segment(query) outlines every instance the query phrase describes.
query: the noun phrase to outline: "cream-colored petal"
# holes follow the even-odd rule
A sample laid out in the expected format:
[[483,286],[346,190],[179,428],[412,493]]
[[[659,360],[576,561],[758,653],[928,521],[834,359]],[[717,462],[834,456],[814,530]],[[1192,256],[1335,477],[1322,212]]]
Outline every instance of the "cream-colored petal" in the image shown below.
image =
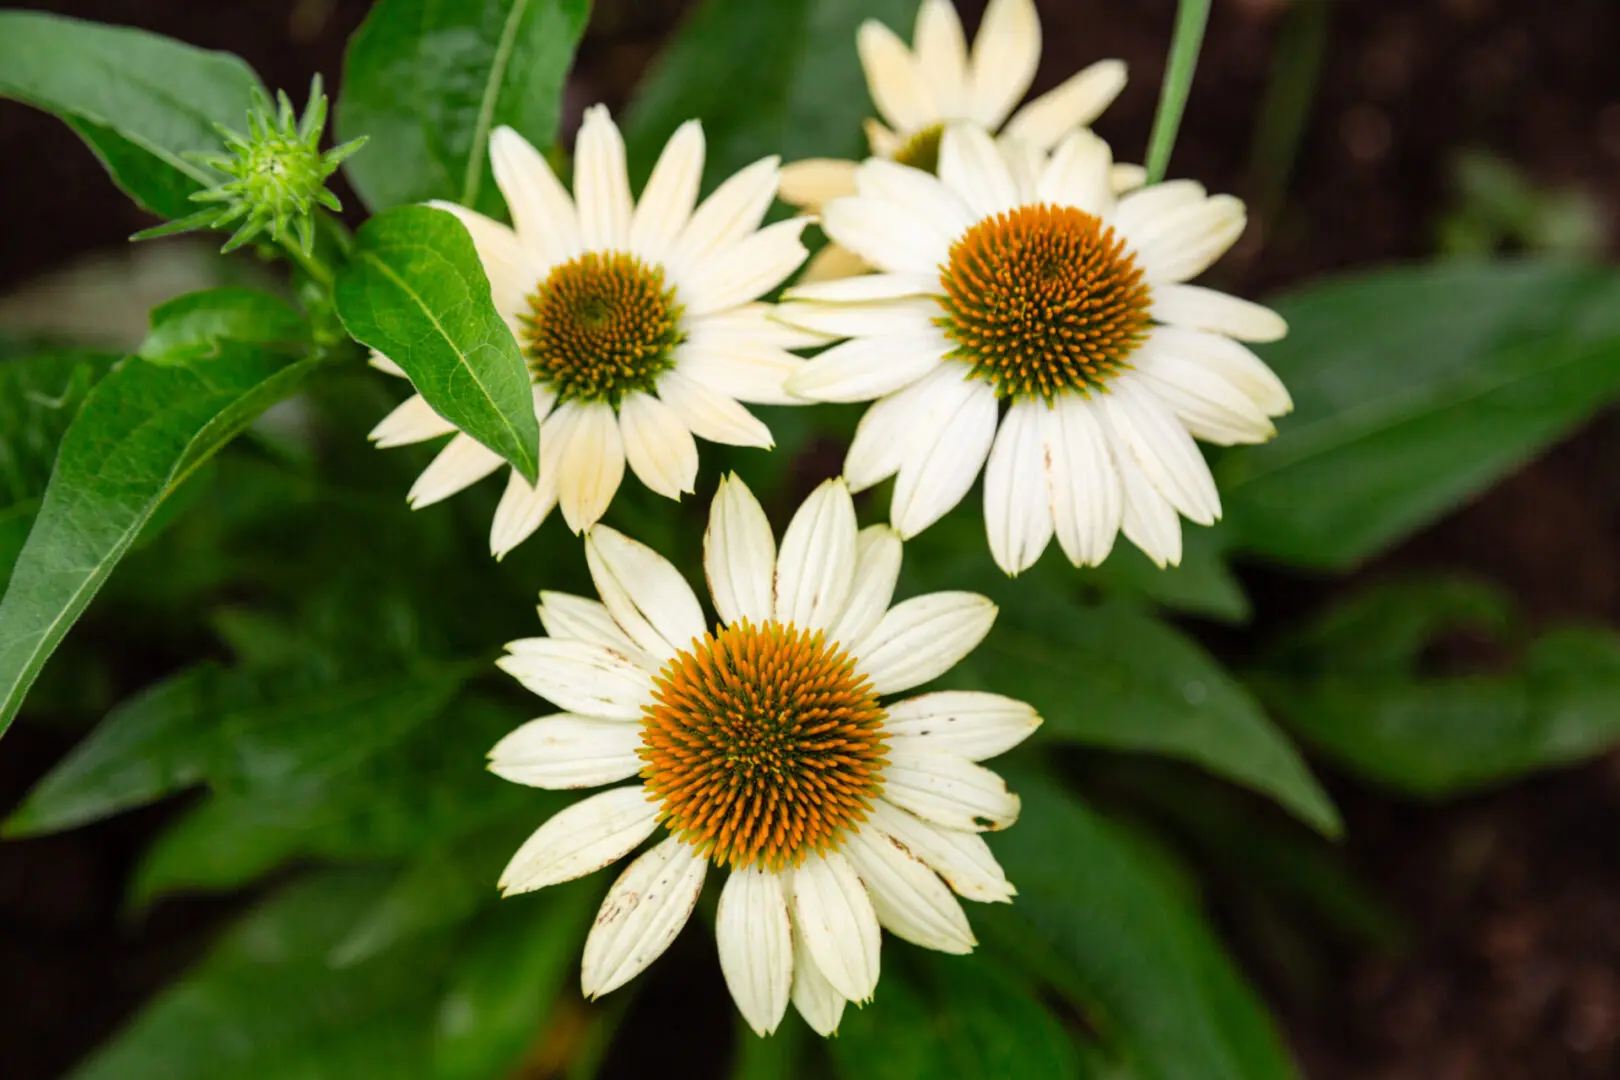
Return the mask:
[[664,264],[673,280],[683,280],[686,274],[711,256],[757,230],[776,193],[779,173],[779,158],[772,156],[756,162],[735,174],[724,182],[700,204],[670,249]]
[[[911,539],[957,505],[972,486],[989,452],[997,426],[998,401],[992,388],[985,382],[964,380],[946,393],[931,395],[930,408],[936,411],[922,422],[912,438],[912,446],[898,472],[891,507],[891,520],[904,539]],[[929,423],[937,418],[943,422]]]
[[491,526],[490,543],[492,556],[498,561],[502,559],[537,530],[556,504],[556,478],[547,471],[542,471],[538,485],[532,485],[514,469],[510,473],[507,487],[497,507]]
[[1040,201],[1072,206],[1106,219],[1112,216],[1115,200],[1112,182],[1112,151],[1104,141],[1088,130],[1081,130],[1070,135],[1059,144],[1039,181],[1037,192]]
[[1198,204],[1179,208],[1144,226],[1125,233],[1149,281],[1155,283],[1180,283],[1197,276],[1228,250],[1241,234],[1246,224],[1246,212],[1242,201],[1230,196],[1216,195]]
[[951,410],[964,391],[962,370],[958,364],[941,364],[933,371],[908,387],[878,400],[863,415],[846,455],[844,475],[852,491],[861,491],[895,474],[912,454],[913,447],[919,442],[934,438],[953,414]]
[[501,456],[466,434],[457,434],[435,458],[417,479],[406,496],[412,509],[422,509],[458,493],[492,473],[506,462]]
[[405,372],[399,365],[377,350],[373,349],[368,351],[368,364],[375,369],[385,374],[400,378],[408,378]]
[[[791,1000],[808,1025],[819,1034],[827,1038],[836,1032],[847,1000],[827,980],[811,955],[799,928],[795,925],[793,929],[793,976]],[[791,874],[785,876],[784,887],[791,888]]]
[[846,999],[859,1002],[871,999],[879,976],[881,928],[861,880],[845,858],[836,852],[810,854],[792,875],[794,921],[817,968],[831,986]]
[[970,761],[981,761],[1005,752],[1020,743],[1037,729],[1042,721],[1034,708],[1023,702],[997,694],[974,691],[940,691],[911,698],[891,705],[885,710],[884,735],[892,744],[936,749],[954,754]]
[[620,654],[649,674],[656,672],[660,663],[636,645],[613,618],[606,606],[599,601],[564,593],[542,590],[537,613],[547,634],[554,639],[570,639],[602,646]]
[[507,644],[509,654],[497,660],[497,666],[515,677],[527,689],[569,712],[612,720],[639,720],[643,706],[652,701],[652,679],[646,670],[619,652],[596,643],[549,638],[520,639]]
[[700,121],[693,119],[682,124],[667,143],[633,212],[628,239],[629,250],[648,263],[661,263],[673,243],[692,216],[702,176],[705,153],[705,141]]
[[877,626],[892,600],[902,563],[903,545],[897,532],[889,525],[874,525],[861,530],[857,535],[855,575],[848,603],[843,613],[828,632],[828,640],[845,646],[863,639]]
[[602,600],[618,624],[637,645],[662,662],[704,635],[707,627],[699,601],[687,581],[670,562],[654,550],[607,526],[596,526],[587,534],[585,545],[587,563]]
[[924,0],[918,9],[914,37],[915,61],[922,78],[930,90],[941,117],[963,116],[968,104],[968,57],[963,28],[951,0]]
[[1111,168],[1110,179],[1113,192],[1117,197],[1134,191],[1146,185],[1146,169],[1138,164],[1116,162]]
[[870,633],[850,646],[859,669],[869,676],[878,695],[900,693],[931,680],[951,669],[983,641],[995,621],[998,607],[987,598],[970,592],[946,591],[915,596],[890,608]]
[[561,713],[524,723],[498,742],[490,752],[489,771],[509,781],[534,787],[558,790],[600,786],[629,778],[638,772],[642,764],[637,752],[642,744],[639,724]]
[[704,567],[711,595],[722,624],[730,625],[745,619],[758,626],[772,618],[775,610],[774,589],[776,550],[774,535],[762,507],[747,486],[734,473],[723,476],[713,502],[704,541]]
[[928,750],[917,750],[908,745],[891,747],[889,764],[885,771],[883,799],[943,827],[967,831],[992,831],[1007,828],[1016,821],[1020,806],[1018,797],[1007,790],[1005,783],[997,773],[953,754]]
[[977,218],[985,218],[1015,208],[1019,203],[1017,186],[1004,158],[989,135],[982,129],[968,124],[956,123],[948,126],[941,139],[939,177],[949,188],[965,201]]
[[577,534],[592,527],[606,511],[623,478],[625,458],[617,417],[613,408],[605,402],[587,403],[569,402],[557,410],[577,409],[575,427],[558,451],[557,466],[558,502],[569,529]]
[[1013,181],[1018,205],[1031,205],[1040,201],[1037,190],[1039,180],[1047,165],[1047,155],[1038,148],[1015,139],[1004,138],[996,141],[997,148],[1006,164]]
[[888,301],[941,294],[943,290],[937,273],[875,273],[799,284],[784,291],[784,299],[822,302],[853,303],[873,301]]
[[1279,340],[1287,334],[1287,322],[1269,308],[1204,287],[1181,284],[1155,286],[1152,292],[1152,315],[1158,321],[1193,330],[1210,332],[1249,342],[1270,342]]
[[801,217],[774,223],[739,241],[715,252],[701,262],[683,271],[678,278],[677,295],[688,317],[695,318],[724,311],[755,300],[778,287],[801,266],[809,252],[799,237],[810,219]]
[[1125,236],[1151,229],[1155,223],[1182,209],[1200,205],[1208,198],[1204,187],[1195,181],[1183,179],[1163,182],[1131,191],[1120,198],[1111,224]]
[[938,103],[910,51],[892,30],[876,19],[868,19],[858,28],[857,50],[866,78],[872,100],[880,115],[892,126],[902,131],[911,131],[925,128],[939,120],[941,116]]
[[1043,420],[1049,498],[1059,545],[1074,566],[1099,566],[1110,554],[1121,525],[1124,502],[1120,478],[1096,403],[1077,394],[1062,396]]
[[854,194],[856,162],[841,159],[815,158],[788,163],[782,166],[779,184],[778,197],[787,204],[814,211],[831,199]]
[[720,347],[762,347],[791,350],[821,347],[832,341],[831,336],[794,326],[777,318],[779,305],[763,302],[755,302],[710,315],[685,320],[687,342],[701,348]]
[[943,828],[881,799],[877,799],[870,811],[868,825],[895,839],[939,874],[953,890],[963,897],[980,902],[1009,902],[1016,893],[982,836],[975,832]]
[[537,268],[542,274],[554,266],[577,257],[584,249],[578,218],[573,201],[544,158],[529,142],[508,126],[500,126],[492,133],[490,141],[491,162],[495,178],[510,211],[518,237],[535,259]]
[[938,266],[947,261],[954,234],[948,231],[944,222],[930,219],[885,199],[859,196],[830,200],[822,209],[821,227],[833,241],[881,271],[925,276],[937,272]]
[[595,105],[586,109],[576,140],[574,172],[574,185],[582,238],[587,250],[608,251],[623,250],[628,246],[633,207],[626,165],[623,138],[604,105]]
[[420,395],[412,395],[387,415],[369,433],[368,438],[380,448],[384,449],[413,444],[450,434],[459,429],[435,412]]
[[506,318],[527,310],[527,299],[543,275],[541,264],[520,241],[513,229],[474,211],[449,202],[435,200],[428,203],[430,207],[450,213],[462,223],[472,241],[490,287],[492,303],[497,313]]
[[673,369],[662,376],[658,388],[658,397],[669,406],[694,434],[710,441],[730,445],[769,448],[774,445],[769,429],[733,398],[719,393]]
[[1238,389],[1270,417],[1292,412],[1293,403],[1287,390],[1275,373],[1249,349],[1240,343],[1220,335],[1173,326],[1158,326],[1153,331],[1153,343],[1156,350],[1193,361],[1215,373]]
[[821,483],[798,509],[785,532],[776,562],[774,589],[776,618],[784,623],[811,630],[829,628],[844,611],[854,581],[857,543],[856,516],[850,492],[841,477]]
[[1199,524],[1210,525],[1221,516],[1219,493],[1207,465],[1194,440],[1169,407],[1131,373],[1112,380],[1109,393],[1101,397],[1102,413],[1117,445],[1127,446],[1147,479],[1182,515]]
[[833,303],[821,301],[790,301],[776,306],[775,317],[782,322],[824,335],[829,339],[876,336],[894,334],[919,335],[933,327],[942,310],[937,300],[931,297],[912,298],[858,303]]
[[873,269],[857,255],[829,241],[811,255],[797,279],[797,285],[809,285],[821,282],[834,281],[866,273]]
[[970,97],[972,118],[991,130],[998,129],[1028,90],[1034,78],[1041,54],[1041,29],[1033,0],[990,0],[975,38],[970,61]]
[[959,903],[944,882],[918,858],[881,831],[864,828],[845,840],[842,850],[866,886],[880,924],[899,937],[921,947],[953,954],[969,954],[977,944]]
[[1005,135],[1044,149],[1050,148],[1075,129],[1089,125],[1106,110],[1124,88],[1127,80],[1126,64],[1120,60],[1108,59],[1093,63],[1058,86],[1023,105],[1011,118],[1003,130]]
[[1158,348],[1150,341],[1139,348],[1134,358],[1135,376],[1171,409],[1193,437],[1219,445],[1232,445],[1263,442],[1275,435],[1275,428],[1260,406],[1237,387],[1206,366]]
[[1002,422],[986,464],[984,486],[985,521],[992,557],[1005,574],[1014,576],[1035,564],[1053,536],[1053,515],[1048,494],[1043,433],[1044,415],[1051,410],[1044,400],[1018,400],[1011,407]]
[[862,163],[856,175],[857,189],[861,197],[880,200],[920,217],[943,233],[948,243],[974,224],[975,216],[965,201],[935,176],[925,171],[887,160],[874,158]]
[[793,981],[793,941],[787,894],[778,874],[758,868],[733,870],[720,894],[716,918],[715,935],[721,969],[735,1003],[752,1030],[761,1037],[771,1035],[785,1014]]
[[1145,476],[1128,446],[1122,445],[1111,434],[1110,439],[1112,455],[1120,477],[1123,499],[1121,532],[1160,568],[1179,564],[1182,554],[1182,543],[1180,519],[1175,508]]
[[811,357],[785,384],[786,391],[802,399],[825,402],[855,402],[875,400],[909,386],[935,369],[953,347],[938,327],[924,326],[911,333],[853,338]]
[[902,137],[874,117],[867,117],[863,122],[863,130],[866,134],[871,156],[885,158],[893,158],[905,142]]
[[647,488],[667,498],[677,499],[694,491],[699,462],[697,449],[692,433],[672,410],[656,397],[641,391],[633,391],[625,396],[620,406],[619,422],[626,460],[630,468]]
[[675,366],[682,374],[719,394],[753,404],[790,405],[803,403],[785,389],[785,381],[802,369],[805,360],[783,349],[737,335],[712,339],[705,343],[690,338],[677,347],[674,353]]
[[608,790],[576,802],[551,817],[530,836],[508,862],[497,884],[504,896],[520,894],[583,877],[613,863],[641,844],[656,829],[661,806],[649,798],[640,784]]
[[593,999],[618,988],[640,973],[668,948],[688,920],[700,895],[708,863],[689,845],[671,836],[636,859],[612,886],[597,915],[586,941],[582,964],[582,991]]

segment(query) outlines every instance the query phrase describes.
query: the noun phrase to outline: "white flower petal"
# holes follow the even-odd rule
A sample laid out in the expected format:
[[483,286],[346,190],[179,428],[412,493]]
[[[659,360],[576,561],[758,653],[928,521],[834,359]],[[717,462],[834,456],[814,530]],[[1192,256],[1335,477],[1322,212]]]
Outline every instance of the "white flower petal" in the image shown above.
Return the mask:
[[918,946],[953,954],[969,954],[977,944],[959,903],[936,874],[901,845],[877,829],[863,829],[848,838],[841,849],[866,886],[879,923],[895,935]]
[[862,197],[882,201],[920,217],[945,236],[947,244],[974,224],[974,214],[962,198],[929,172],[875,157],[863,163],[856,174],[857,189]]
[[727,626],[746,618],[757,627],[772,618],[775,610],[774,589],[776,545],[768,519],[754,495],[735,473],[722,477],[711,508],[710,520],[704,538],[704,567],[710,591],[720,621]]
[[497,743],[489,755],[491,772],[512,782],[545,789],[573,789],[613,783],[637,774],[642,764],[637,752],[642,745],[640,724],[561,713],[524,723]]
[[1183,179],[1163,182],[1134,190],[1121,197],[1111,224],[1125,236],[1151,229],[1156,222],[1179,210],[1200,205],[1206,200],[1207,194],[1203,186],[1195,181]]
[[1293,404],[1287,389],[1273,371],[1249,349],[1237,341],[1215,334],[1173,326],[1162,326],[1154,328],[1153,339],[1155,350],[1193,361],[1217,374],[1253,401],[1269,417],[1291,412]]
[[1006,124],[1003,134],[1043,149],[1052,147],[1074,129],[1089,125],[1115,100],[1126,84],[1127,78],[1126,64],[1118,59],[1107,59],[1093,63],[1058,86],[1023,105]]
[[1183,515],[1199,524],[1210,525],[1221,516],[1220,497],[1207,465],[1190,434],[1168,406],[1131,373],[1112,380],[1107,394],[1101,396],[1101,413],[1113,436],[1115,446],[1127,446],[1150,483]]
[[1110,553],[1120,527],[1124,504],[1121,483],[1106,433],[1097,414],[1099,406],[1081,395],[1064,395],[1043,419],[1048,495],[1059,545],[1074,566],[1100,565]]
[[861,880],[845,858],[836,852],[810,854],[792,876],[795,923],[817,968],[831,986],[846,999],[859,1002],[871,999],[879,976],[881,928]]
[[850,648],[860,669],[870,677],[879,695],[895,694],[929,681],[953,667],[982,641],[994,623],[998,607],[982,595],[957,591],[942,591],[910,598],[890,608],[871,632]]
[[408,445],[439,437],[457,431],[455,425],[442,417],[418,394],[408,398],[386,416],[369,433],[368,438],[382,449]]
[[893,704],[886,709],[884,733],[890,744],[930,748],[952,753],[970,761],[981,761],[1005,752],[1020,743],[1039,727],[1042,720],[1031,705],[1002,695],[974,691],[943,691],[921,695]]
[[977,833],[940,827],[890,803],[885,799],[877,799],[869,815],[868,826],[877,829],[899,842],[939,874],[953,890],[963,897],[981,902],[1008,902],[1016,893],[982,836]]
[[999,127],[1028,90],[1034,78],[1041,54],[1041,29],[1033,0],[990,0],[975,38],[970,63],[970,100],[972,117],[985,127],[993,130]]
[[628,237],[629,250],[648,263],[661,263],[674,241],[691,217],[700,185],[705,155],[705,142],[700,120],[688,120],[678,128],[665,146],[633,212]]
[[739,306],[723,312],[686,320],[687,342],[698,348],[721,347],[760,347],[791,350],[819,347],[829,343],[830,336],[791,325],[777,318],[778,306],[764,301]]
[[607,526],[596,526],[587,534],[585,544],[587,563],[602,600],[618,624],[637,645],[662,662],[704,635],[707,629],[699,601],[687,581],[669,561],[655,551]]
[[599,601],[554,591],[541,591],[538,615],[547,635],[558,640],[574,640],[605,647],[627,658],[649,674],[657,671],[659,662],[639,648],[616,622],[606,606]]
[[615,862],[643,842],[657,827],[661,806],[648,798],[640,784],[607,790],[569,805],[551,817],[524,842],[504,869],[497,884],[503,895],[512,896],[583,877]]
[[783,294],[784,299],[844,303],[893,300],[941,294],[942,290],[937,273],[915,274],[875,273],[800,284],[786,290]]
[[947,260],[953,235],[940,223],[886,199],[858,196],[830,200],[822,208],[821,226],[830,239],[879,270],[906,274],[929,275]]
[[684,281],[690,270],[721,250],[757,230],[776,193],[779,169],[779,158],[771,156],[756,162],[730,177],[700,204],[670,249],[664,263],[673,280]]
[[1227,251],[1242,233],[1246,223],[1245,205],[1233,196],[1217,195],[1197,204],[1181,207],[1148,224],[1134,229],[1126,234],[1149,281],[1156,283],[1178,283],[1196,277]]
[[781,169],[778,197],[785,203],[814,211],[831,199],[854,194],[856,162],[837,159],[815,158],[784,164]]
[[940,116],[939,108],[910,51],[892,30],[876,19],[868,19],[860,25],[857,36],[857,50],[873,102],[881,116],[891,125],[903,131],[925,128]]
[[508,643],[510,654],[497,660],[497,666],[517,678],[524,687],[569,712],[606,719],[632,721],[641,719],[643,706],[652,701],[652,679],[648,672],[625,655],[602,645],[582,641],[550,638],[531,638]]
[[1044,400],[1017,400],[1002,421],[986,465],[984,488],[985,521],[992,556],[1003,572],[1013,576],[1034,565],[1044,551],[1053,534],[1053,517],[1047,486],[1043,428],[1049,407]]
[[891,746],[885,772],[883,798],[899,807],[943,827],[968,831],[1000,830],[1015,823],[1021,806],[1018,797],[1007,790],[1004,780],[993,771],[955,755],[938,751],[912,749],[910,745]]
[[939,177],[949,188],[962,197],[977,217],[983,219],[1013,208],[1019,203],[1016,184],[1001,153],[985,129],[956,122],[948,126],[941,138]]
[[474,211],[449,202],[435,200],[426,204],[433,208],[449,212],[462,223],[472,241],[490,287],[492,303],[497,313],[508,319],[528,308],[527,297],[533,293],[543,274],[540,265],[511,228]]
[[574,187],[582,238],[586,250],[609,251],[623,250],[628,246],[633,206],[625,160],[623,138],[605,106],[595,105],[586,109],[576,140],[574,164]]
[[638,857],[612,886],[599,911],[585,943],[582,965],[582,991],[592,999],[613,991],[641,972],[668,948],[688,920],[700,895],[708,864],[692,847],[672,836]]
[[617,416],[612,406],[604,402],[585,403],[569,402],[558,408],[558,414],[570,409],[575,410],[574,426],[557,451],[557,477],[558,499],[563,516],[571,531],[578,534],[592,527],[606,511],[623,478],[625,459]]
[[690,339],[678,345],[674,353],[675,368],[684,375],[719,394],[749,403],[780,405],[802,404],[801,400],[788,393],[784,385],[788,378],[797,373],[805,364],[803,359],[781,348],[735,335],[723,338],[714,338],[704,345]]
[[819,282],[833,281],[865,273],[873,269],[857,255],[829,241],[811,256],[797,279],[797,285],[807,285]]
[[843,613],[828,631],[828,640],[846,646],[863,639],[874,630],[891,603],[902,563],[903,545],[898,534],[889,525],[875,525],[861,530],[857,535],[855,573],[848,603]]
[[1152,315],[1157,321],[1196,330],[1206,331],[1249,342],[1273,342],[1287,335],[1287,323],[1269,308],[1204,287],[1181,284],[1156,286],[1152,291]]
[[824,402],[856,402],[874,400],[911,385],[937,367],[952,347],[938,327],[924,326],[911,333],[853,338],[826,350],[805,362],[786,384],[786,390],[800,398]]
[[634,391],[624,397],[619,409],[619,424],[626,460],[631,469],[647,488],[665,497],[678,500],[682,494],[694,492],[699,461],[697,448],[691,432],[671,409],[657,398],[642,391]]
[[[790,1000],[809,1026],[824,1037],[835,1034],[843,1012],[846,1000],[826,979],[812,957],[799,928],[796,924],[793,929],[793,979]],[[785,887],[791,887],[791,877],[785,881]]]
[[545,469],[541,471],[539,484],[533,486],[514,469],[510,473],[507,487],[498,505],[492,522],[490,538],[491,553],[498,562],[537,530],[556,504],[556,485],[554,475]]
[[920,422],[907,455],[898,472],[891,507],[891,520],[904,539],[911,539],[958,504],[972,486],[990,450],[997,426],[998,401],[991,387],[985,382],[964,379],[944,393],[930,395],[930,414]]
[[664,374],[659,381],[658,395],[694,434],[710,441],[730,445],[769,448],[774,445],[769,429],[733,398],[719,393],[673,369]]
[[1180,520],[1176,510],[1144,475],[1129,447],[1113,443],[1112,454],[1120,478],[1124,503],[1121,524],[1123,534],[1162,569],[1168,565],[1178,565],[1182,555],[1182,542]]
[[775,316],[780,322],[831,338],[919,334],[931,328],[943,309],[933,297],[916,298],[860,303],[842,303],[790,301],[777,306]]
[[551,268],[576,257],[584,251],[577,213],[572,200],[542,155],[526,140],[511,128],[504,125],[495,129],[490,138],[491,163],[497,185],[501,190],[513,220],[518,237],[536,260],[536,269],[543,274]]
[[793,981],[793,939],[787,897],[781,878],[774,872],[755,868],[732,871],[721,893],[716,916],[715,935],[720,965],[728,987],[744,1019],[758,1036],[767,1036],[775,1030],[785,1014]]
[[406,496],[412,509],[421,509],[454,495],[489,475],[506,462],[501,456],[466,434],[457,434],[435,458],[417,479]]
[[926,0],[919,6],[914,35],[915,60],[922,78],[929,87],[940,117],[961,116],[968,105],[968,60],[963,28],[951,0]]
[[810,219],[801,217],[777,222],[719,251],[682,273],[677,293],[688,317],[699,317],[729,309],[754,300],[779,286],[802,264],[808,253],[799,236]]
[[368,352],[368,364],[376,370],[395,377],[407,378],[405,371],[396,363],[377,350],[373,349]]
[[868,116],[863,122],[863,129],[867,137],[871,156],[886,158],[892,158],[898,153],[904,142],[900,135],[893,131],[876,118]]
[[776,564],[774,591],[776,619],[803,629],[827,629],[843,613],[853,584],[856,564],[857,526],[852,497],[841,477],[821,483],[799,508],[785,531]]
[[1030,205],[1039,201],[1037,189],[1039,180],[1047,165],[1047,155],[1036,146],[1013,139],[1004,138],[996,141],[996,145],[1003,158],[1014,183],[1017,205]]
[[1110,179],[1113,192],[1118,197],[1141,188],[1146,182],[1146,169],[1142,165],[1116,162],[1111,168]]
[[1243,392],[1206,366],[1154,347],[1151,341],[1140,348],[1133,359],[1136,370],[1135,377],[1171,408],[1193,437],[1219,445],[1265,442],[1275,434],[1275,428],[1260,407]]
[[1106,219],[1112,215],[1115,203],[1112,181],[1112,152],[1104,141],[1088,130],[1080,130],[1066,137],[1053,154],[1039,181],[1037,193],[1040,201],[1074,207]]
[[921,440],[935,438],[948,417],[947,406],[954,403],[963,391],[963,373],[959,364],[941,364],[930,373],[911,385],[876,401],[863,415],[846,455],[844,475],[852,491],[861,491],[893,475],[911,455],[913,447]]

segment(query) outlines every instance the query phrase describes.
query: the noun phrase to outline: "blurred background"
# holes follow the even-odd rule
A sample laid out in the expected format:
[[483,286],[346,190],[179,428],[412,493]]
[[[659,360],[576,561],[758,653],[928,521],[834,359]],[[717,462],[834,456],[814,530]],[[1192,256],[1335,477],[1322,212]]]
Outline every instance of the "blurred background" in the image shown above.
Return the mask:
[[[1440,255],[1546,252],[1614,258],[1620,237],[1620,4],[1594,0],[1217,0],[1171,171],[1249,200],[1251,228],[1218,271],[1223,288],[1257,298],[1339,269]],[[1440,805],[1411,800],[1353,781],[1313,758],[1346,818],[1345,860],[1399,930],[1298,941],[1252,904],[1214,904],[1218,923],[1269,1002],[1310,1080],[1578,1080],[1620,1077],[1620,756]],[[246,898],[170,896],[134,915],[124,899],[140,851],[187,805],[184,798],[56,836],[0,844],[0,1077],[45,1080],[61,1076],[202,950]],[[1620,418],[1608,413],[1428,530],[1344,578],[1313,580],[1238,564],[1258,622],[1273,627],[1365,584],[1435,570],[1466,573],[1506,590],[1537,625],[1574,621],[1620,625]],[[0,331],[31,334],[67,330],[113,347],[138,342],[152,303],[252,268],[222,271],[208,243],[183,240],[130,248],[124,238],[151,222],[120,195],[72,132],[48,115],[0,101],[0,140],[7,239],[0,257]],[[367,0],[81,0],[25,6],[167,33],[199,46],[233,50],[298,101],[315,71],[337,85],[345,41],[367,12]],[[1039,3],[1046,45],[1036,93],[1097,58],[1124,58],[1131,84],[1096,127],[1123,161],[1142,158],[1174,14],[1174,0],[1045,0]],[[620,108],[689,5],[679,0],[598,0],[569,91],[562,131],[594,100]],[[73,719],[25,715],[0,748],[0,812],[8,811],[83,733]],[[701,1048],[728,1006],[717,975],[689,996],[716,1015],[650,1030],[684,1046],[679,1059],[723,1065],[727,1042]],[[138,654],[84,699],[115,701],[173,669],[183,657]],[[1492,643],[1457,633],[1440,640],[1425,663],[1491,670]],[[1217,655],[1241,659],[1255,647],[1245,628],[1182,620]],[[665,964],[652,969],[648,1001],[689,992],[666,981],[709,965]],[[648,1051],[613,1048],[600,1076],[639,1075]],[[970,28],[983,4],[959,3]]]

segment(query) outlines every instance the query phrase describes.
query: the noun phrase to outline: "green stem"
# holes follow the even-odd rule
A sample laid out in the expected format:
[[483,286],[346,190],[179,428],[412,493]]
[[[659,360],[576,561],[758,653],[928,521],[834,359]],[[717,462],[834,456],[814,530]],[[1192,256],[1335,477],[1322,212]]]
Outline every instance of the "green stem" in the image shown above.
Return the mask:
[[1210,8],[1210,0],[1180,0],[1174,34],[1149,145],[1146,166],[1148,184],[1157,183],[1164,179],[1194,75]]

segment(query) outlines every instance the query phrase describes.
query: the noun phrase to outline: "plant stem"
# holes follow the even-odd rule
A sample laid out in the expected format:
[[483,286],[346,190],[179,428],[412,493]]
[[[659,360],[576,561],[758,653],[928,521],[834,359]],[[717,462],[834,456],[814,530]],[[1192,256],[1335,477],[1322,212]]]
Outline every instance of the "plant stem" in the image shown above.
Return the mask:
[[1165,176],[1194,75],[1210,8],[1210,0],[1179,0],[1177,19],[1163,83],[1151,135],[1146,165],[1147,183],[1158,183]]

